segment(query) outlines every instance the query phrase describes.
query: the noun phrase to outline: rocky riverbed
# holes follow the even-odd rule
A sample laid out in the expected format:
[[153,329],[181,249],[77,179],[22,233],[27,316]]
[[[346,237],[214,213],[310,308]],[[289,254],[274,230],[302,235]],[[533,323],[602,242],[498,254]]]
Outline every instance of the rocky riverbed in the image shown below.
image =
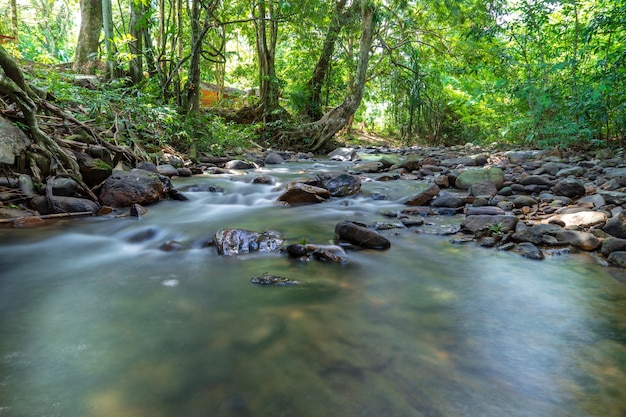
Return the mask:
[[[419,233],[421,225],[431,216],[464,216],[461,223],[447,231],[452,242],[460,244],[475,244],[494,250],[513,250],[528,258],[540,260],[547,254],[568,251],[588,251],[595,254],[598,262],[608,266],[626,267],[626,222],[623,210],[626,203],[626,168],[621,151],[581,151],[491,149],[467,146],[453,148],[421,147],[390,149],[376,147],[359,149],[341,148],[324,157],[344,162],[342,171],[298,179],[286,186],[276,203],[289,205],[322,204],[329,199],[345,198],[359,193],[363,181],[418,181],[424,184],[423,192],[406,196],[405,210],[384,213],[390,222],[370,225],[344,221],[338,222],[335,232],[338,243],[385,250],[394,245],[379,233],[381,229],[406,228]],[[186,200],[184,194],[173,187],[170,179],[177,176],[212,175],[254,170],[265,165],[275,165],[316,158],[311,154],[268,151],[250,153],[234,158],[202,158],[194,164],[179,155],[163,154],[159,166],[148,162],[114,171],[106,162],[87,155],[81,158],[84,181],[99,198],[95,202],[70,178],[57,177],[36,188],[27,175],[0,180],[0,218],[5,224],[17,227],[34,226],[45,223],[46,218],[78,214],[114,216],[143,216],[146,212],[145,206],[166,199]],[[227,254],[237,254],[242,242],[223,242],[224,235],[244,239],[247,232],[255,244],[245,246],[247,251],[263,248],[279,250],[279,245],[258,241],[265,233],[238,230],[216,235],[215,242],[216,249],[228,247]],[[313,257],[322,261],[343,262],[343,256],[335,249],[308,247],[293,247],[285,251],[295,257]],[[272,184],[273,178],[259,174],[253,182]],[[385,194],[375,194],[370,198],[384,200]]]

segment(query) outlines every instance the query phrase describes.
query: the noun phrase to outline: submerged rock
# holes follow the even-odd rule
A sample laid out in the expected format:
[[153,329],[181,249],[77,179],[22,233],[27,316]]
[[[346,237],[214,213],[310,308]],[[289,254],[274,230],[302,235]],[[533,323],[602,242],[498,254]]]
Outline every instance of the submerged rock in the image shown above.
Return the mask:
[[264,286],[284,286],[297,285],[301,283],[299,281],[293,280],[287,278],[270,275],[265,274],[260,276],[254,277],[250,280],[254,284]]

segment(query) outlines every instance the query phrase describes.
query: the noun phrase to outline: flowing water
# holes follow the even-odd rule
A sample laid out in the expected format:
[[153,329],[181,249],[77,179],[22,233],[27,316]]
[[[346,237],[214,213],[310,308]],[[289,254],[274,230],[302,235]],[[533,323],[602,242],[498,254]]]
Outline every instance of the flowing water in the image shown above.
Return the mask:
[[[441,233],[461,219],[429,217],[423,227],[382,231],[393,243],[388,251],[349,251],[347,264],[299,263],[282,254],[221,257],[207,243],[218,229],[229,227],[280,231],[289,242],[330,243],[336,223],[344,218],[369,223],[386,220],[380,212],[401,209],[403,199],[426,187],[417,181],[364,182],[361,194],[311,206],[285,207],[274,202],[288,181],[323,171],[345,168],[341,163],[319,162],[286,164],[258,172],[237,175],[199,176],[175,182],[191,201],[159,203],[142,218],[91,218],[56,222],[40,229],[0,229],[0,417],[76,417],[313,416],[528,417],[626,416],[626,286],[619,272],[598,266],[585,254],[563,254],[535,262],[507,252],[450,243]],[[302,285],[289,287],[257,287],[249,279],[266,273],[298,280]],[[163,252],[158,246],[173,239],[189,247],[179,252]],[[250,179],[261,173],[277,178],[276,186],[252,184]],[[384,202],[372,198],[373,192],[389,196]],[[208,192],[210,185],[222,187],[224,192]]]

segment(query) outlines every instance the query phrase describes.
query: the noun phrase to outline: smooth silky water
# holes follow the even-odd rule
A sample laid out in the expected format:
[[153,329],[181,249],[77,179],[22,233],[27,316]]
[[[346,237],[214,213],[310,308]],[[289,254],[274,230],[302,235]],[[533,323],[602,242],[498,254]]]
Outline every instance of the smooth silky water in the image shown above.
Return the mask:
[[[344,169],[344,164],[325,162],[287,164],[244,175],[199,176],[175,182],[191,201],[158,203],[142,218],[90,218],[58,222],[39,229],[0,229],[0,416],[21,417],[49,416],[70,417],[318,416],[529,417],[626,416],[626,287],[621,271],[600,267],[584,254],[563,254],[535,262],[507,252],[451,243],[442,233],[461,219],[435,217],[419,228],[382,231],[393,242],[389,251],[349,251],[347,264],[299,263],[282,254],[221,257],[207,243],[218,229],[229,227],[280,231],[289,242],[331,243],[335,224],[342,219],[394,222],[380,213],[403,208],[402,201],[427,186],[415,181],[365,182],[359,195],[310,206],[286,207],[274,202],[288,181],[326,170]],[[265,273],[301,281],[295,287],[257,287],[249,279]],[[189,249],[165,253],[158,247],[171,239],[185,243]],[[274,186],[251,184],[253,176],[271,175],[279,181]],[[371,193],[386,193],[388,201],[374,201]],[[223,193],[207,192],[209,184],[224,188]]]

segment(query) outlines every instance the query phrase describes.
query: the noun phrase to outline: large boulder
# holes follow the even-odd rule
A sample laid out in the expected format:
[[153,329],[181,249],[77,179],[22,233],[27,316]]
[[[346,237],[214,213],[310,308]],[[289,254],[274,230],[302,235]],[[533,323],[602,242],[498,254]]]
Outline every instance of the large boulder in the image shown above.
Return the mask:
[[0,117],[0,163],[12,165],[15,161],[15,158],[20,155],[22,151],[26,149],[31,143],[30,139],[17,127],[12,123],[3,117]]
[[472,185],[486,181],[492,182],[498,189],[502,187],[504,182],[504,174],[501,168],[493,167],[486,169],[471,169],[461,172],[456,179],[455,184],[455,188],[465,189],[469,189]]
[[365,226],[355,222],[347,221],[342,221],[337,224],[335,228],[335,234],[339,240],[347,242],[360,247],[384,250],[390,248],[390,241],[386,238],[374,230],[370,229]]
[[150,172],[138,169],[134,169],[128,172],[124,171],[115,171],[104,183],[99,197],[102,204],[117,207],[128,207],[134,204],[138,204],[145,205],[157,202],[164,198],[165,188],[162,181],[158,175]]
[[214,236],[213,241],[219,255],[227,256],[231,256],[255,252],[267,253],[274,251],[281,246],[284,240],[278,232],[272,231],[257,232],[249,230],[232,228],[228,228],[218,231]]

